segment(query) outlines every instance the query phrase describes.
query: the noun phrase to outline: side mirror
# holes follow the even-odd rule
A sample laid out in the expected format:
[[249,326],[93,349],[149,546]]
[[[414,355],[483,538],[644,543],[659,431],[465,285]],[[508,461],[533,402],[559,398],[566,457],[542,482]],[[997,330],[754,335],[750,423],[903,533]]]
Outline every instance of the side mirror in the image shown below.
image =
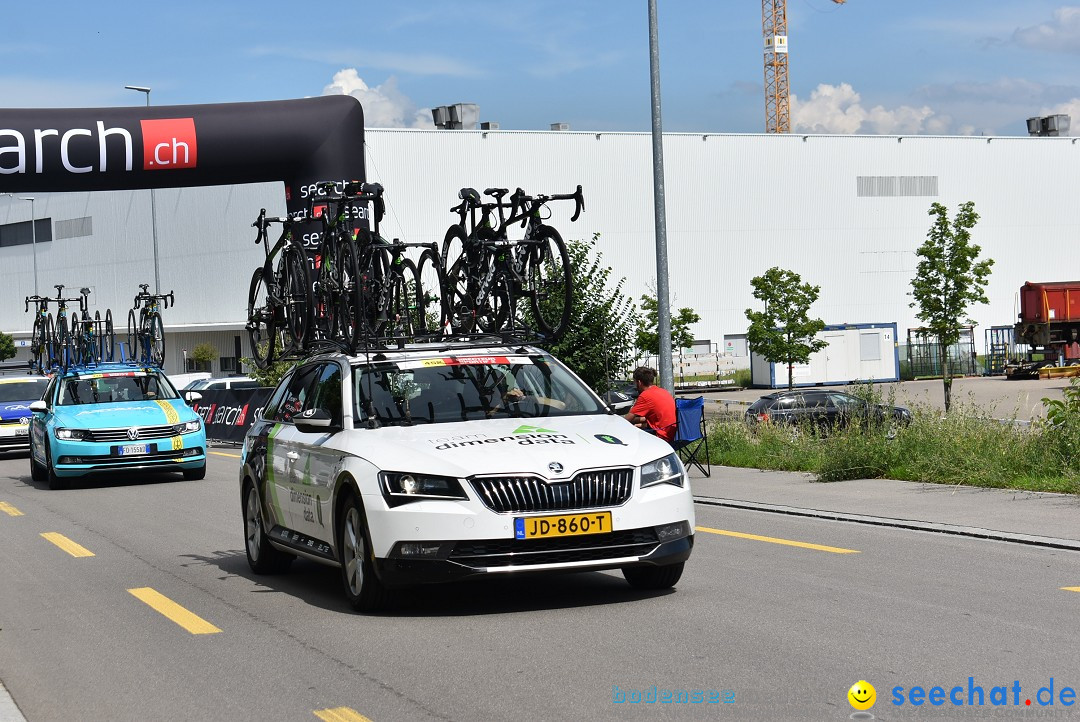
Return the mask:
[[309,409],[293,417],[293,421],[297,429],[302,433],[326,433],[338,430],[334,428],[332,416],[326,411],[321,409]]
[[190,405],[201,400],[202,396],[199,392],[190,391],[188,392],[184,392],[183,397],[186,403]]
[[37,400],[32,402],[29,406],[30,411],[34,413],[43,413],[47,411],[47,405],[45,401],[41,400]]

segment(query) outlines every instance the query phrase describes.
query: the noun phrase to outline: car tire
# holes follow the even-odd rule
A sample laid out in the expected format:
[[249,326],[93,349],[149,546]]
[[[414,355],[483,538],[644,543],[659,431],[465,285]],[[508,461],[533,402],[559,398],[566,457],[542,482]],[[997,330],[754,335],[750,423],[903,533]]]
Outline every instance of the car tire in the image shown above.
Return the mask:
[[629,584],[636,589],[649,590],[659,590],[674,587],[681,577],[685,565],[684,561],[663,566],[646,566],[624,567],[622,571],[624,577]]
[[341,522],[338,537],[338,552],[344,590],[347,599],[354,610],[364,612],[374,612],[386,606],[389,595],[387,589],[376,575],[373,562],[373,552],[371,547],[362,506],[354,495],[350,494],[343,503],[340,518]]
[[46,481],[48,478],[48,473],[45,468],[38,463],[34,458],[34,452],[32,443],[31,442],[30,461],[30,467],[31,479],[36,482]]
[[46,441],[46,475],[50,490],[62,490],[68,488],[68,479],[58,476],[55,471],[51,454],[51,445]]
[[206,474],[206,465],[205,462],[200,466],[195,468],[185,469],[182,470],[184,480],[201,480],[205,478]]
[[260,500],[252,482],[248,481],[244,485],[243,506],[245,537],[245,548],[248,564],[252,571],[257,574],[271,574],[283,572],[288,569],[295,557],[272,546],[265,533],[263,517]]

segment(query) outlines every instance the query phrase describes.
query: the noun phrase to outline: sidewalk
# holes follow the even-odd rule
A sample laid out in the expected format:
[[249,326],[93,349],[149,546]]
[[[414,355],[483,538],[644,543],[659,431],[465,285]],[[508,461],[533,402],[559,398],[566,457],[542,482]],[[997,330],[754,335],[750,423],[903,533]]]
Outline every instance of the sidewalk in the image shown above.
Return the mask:
[[825,483],[814,481],[811,474],[711,466],[711,478],[705,478],[696,470],[691,470],[691,486],[696,500],[702,503],[825,518],[847,519],[864,523],[926,530],[1080,550],[1080,497],[1073,495],[964,487],[880,479],[859,480]]

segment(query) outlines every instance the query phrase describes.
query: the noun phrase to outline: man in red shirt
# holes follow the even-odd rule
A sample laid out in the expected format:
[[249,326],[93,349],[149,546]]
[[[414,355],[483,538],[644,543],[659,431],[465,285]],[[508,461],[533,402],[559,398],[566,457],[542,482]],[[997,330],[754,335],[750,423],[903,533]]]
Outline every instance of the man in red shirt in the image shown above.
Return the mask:
[[656,371],[647,367],[638,367],[632,375],[639,394],[635,403],[625,418],[636,426],[652,433],[669,442],[673,441],[676,433],[676,411],[674,397],[664,389],[655,385]]

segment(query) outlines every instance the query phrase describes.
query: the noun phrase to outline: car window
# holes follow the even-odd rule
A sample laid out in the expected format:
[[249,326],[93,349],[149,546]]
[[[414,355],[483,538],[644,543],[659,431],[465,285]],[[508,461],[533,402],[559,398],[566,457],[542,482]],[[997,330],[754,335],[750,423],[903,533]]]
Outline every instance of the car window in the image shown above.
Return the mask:
[[259,388],[259,383],[254,380],[242,380],[240,381],[234,381],[230,382],[230,389],[242,389]]
[[264,419],[273,419],[288,388],[291,383],[293,372],[289,371],[283,378],[263,408],[262,415]]
[[282,422],[291,423],[294,415],[300,412],[303,408],[313,381],[322,368],[322,364],[308,366],[300,369],[295,373],[290,381],[286,391],[274,413],[273,420]]
[[834,393],[829,395],[831,402],[839,409],[853,412],[863,407],[863,402],[856,397],[841,393]]
[[48,386],[49,380],[45,378],[34,378],[10,382],[0,383],[0,402],[12,402],[37,400],[41,399]]
[[334,424],[340,426],[342,422],[342,400],[341,385],[342,379],[341,370],[338,364],[330,362],[321,368],[310,394],[303,407],[303,411],[319,409],[330,414]]
[[60,389],[57,401],[60,406],[170,399],[178,398],[176,391],[161,377],[154,373],[122,372],[116,373],[93,374],[87,377],[71,376],[59,380]]
[[778,398],[774,408],[778,410],[792,410],[802,408],[802,397],[797,395],[790,395]]
[[803,396],[803,401],[805,408],[811,409],[818,408],[823,408],[828,406],[829,396],[821,393],[816,393],[814,394],[807,394]]
[[559,363],[544,355],[526,356],[487,356],[410,359],[379,364],[369,368],[357,367],[353,375],[358,419],[375,418],[387,424],[444,423],[492,418],[561,416],[607,412],[598,399]]

